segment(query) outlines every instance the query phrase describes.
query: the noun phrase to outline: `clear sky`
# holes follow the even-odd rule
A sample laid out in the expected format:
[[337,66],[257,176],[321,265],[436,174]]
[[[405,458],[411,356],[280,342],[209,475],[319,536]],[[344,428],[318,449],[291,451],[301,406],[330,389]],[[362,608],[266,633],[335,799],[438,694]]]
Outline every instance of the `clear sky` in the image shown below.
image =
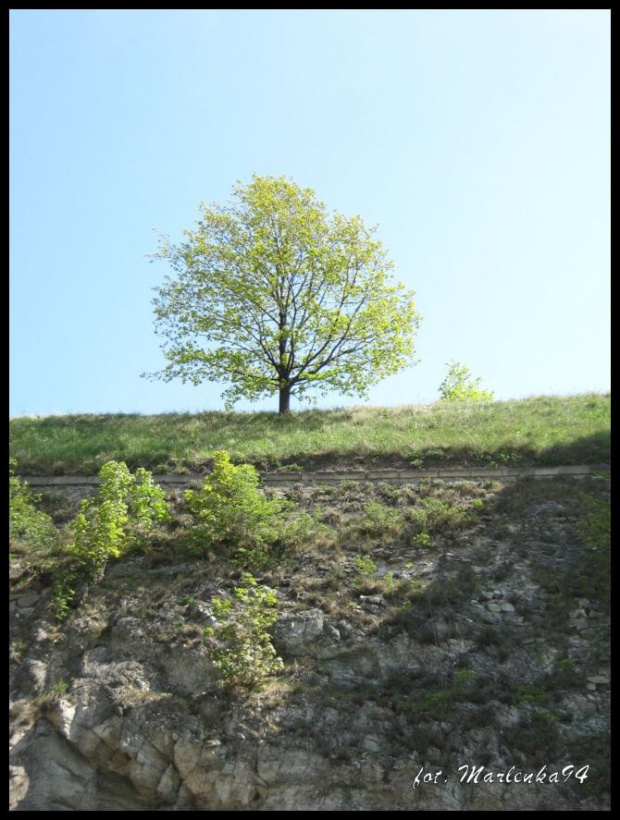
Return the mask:
[[[303,187],[312,187],[329,208],[380,226],[378,234],[395,262],[395,276],[417,293],[417,308],[424,317],[418,336],[418,365],[372,388],[370,404],[431,403],[451,359],[464,363],[500,399],[609,390],[610,318],[610,12],[605,10],[531,11],[171,11],[19,10],[10,12],[10,412],[14,415],[72,412],[163,412],[222,408],[220,385],[150,382],[139,377],[166,364],[153,328],[152,289],[171,270],[145,257],[157,249],[154,228],[180,240],[182,229],[194,227],[200,201],[226,203],[235,181],[249,182],[252,175],[287,175]],[[253,405],[241,402],[237,409],[277,409],[277,398]],[[361,403],[332,394],[320,406]]]

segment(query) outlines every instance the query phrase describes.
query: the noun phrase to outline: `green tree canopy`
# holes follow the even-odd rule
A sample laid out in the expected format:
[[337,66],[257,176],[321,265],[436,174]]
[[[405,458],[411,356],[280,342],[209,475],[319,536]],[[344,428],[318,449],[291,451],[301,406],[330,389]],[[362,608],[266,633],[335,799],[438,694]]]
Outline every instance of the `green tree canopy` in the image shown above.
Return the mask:
[[413,293],[390,279],[393,265],[381,243],[374,238],[375,228],[366,228],[359,216],[349,218],[329,212],[311,189],[303,189],[285,177],[255,177],[248,185],[234,187],[232,205],[203,205],[196,229],[184,231],[184,241],[176,245],[163,235],[155,257],[169,262],[176,274],[155,290],[156,331],[163,339],[163,349],[169,364],[151,378],[179,379],[199,385],[204,380],[228,383],[223,395],[228,407],[241,398],[253,399],[278,393],[280,413],[289,411],[291,394],[301,398],[311,389],[336,390],[348,395],[364,395],[371,384],[413,363],[413,339],[420,319],[414,308]]

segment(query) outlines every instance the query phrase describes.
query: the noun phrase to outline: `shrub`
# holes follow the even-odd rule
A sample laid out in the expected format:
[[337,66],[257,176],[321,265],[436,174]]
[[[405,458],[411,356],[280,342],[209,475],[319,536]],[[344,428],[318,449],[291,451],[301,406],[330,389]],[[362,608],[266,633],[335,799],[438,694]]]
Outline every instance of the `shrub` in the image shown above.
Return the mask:
[[493,401],[493,393],[479,389],[481,378],[474,378],[468,368],[455,361],[451,361],[447,365],[449,369],[447,375],[439,387],[440,399],[447,402],[464,401]]
[[32,491],[28,485],[20,480],[14,473],[18,463],[13,459],[9,460],[9,539],[12,544],[20,544],[37,553],[50,553],[58,544],[58,532],[50,516],[35,506],[40,500],[40,496]]
[[283,513],[289,506],[278,499],[267,499],[259,489],[259,475],[255,468],[250,464],[232,465],[227,451],[217,451],[213,471],[206,479],[199,490],[187,490],[185,496],[187,507],[197,517],[196,532],[201,548],[234,548],[237,558],[248,564],[262,564],[268,559],[268,551],[278,538],[283,524]]
[[91,577],[96,578],[102,574],[109,558],[118,557],[135,547],[144,544],[145,537],[157,524],[169,520],[170,512],[162,489],[153,483],[151,474],[140,467],[133,476],[124,462],[110,461],[103,465],[99,473],[100,483],[97,497],[82,501],[79,512],[71,526],[74,532],[74,539],[70,552],[76,563]]
[[69,548],[70,561],[58,574],[54,584],[54,598],[57,616],[61,619],[67,616],[74,598],[76,586],[81,582],[98,581],[103,577],[108,560],[123,555],[131,549],[145,544],[147,535],[159,523],[164,523],[170,519],[170,511],[162,489],[153,483],[149,472],[140,467],[133,476],[124,462],[109,461],[101,467],[99,474],[100,484],[96,498],[81,501],[79,512],[70,526],[74,536]]
[[427,549],[431,547],[432,542],[431,538],[429,534],[425,532],[420,532],[412,536],[411,543],[415,546],[423,549]]
[[284,664],[274,648],[267,630],[277,619],[277,595],[271,588],[259,584],[250,573],[244,573],[241,585],[234,590],[235,601],[217,597],[212,600],[213,613],[218,622],[217,627],[207,627],[203,632],[214,641],[212,652],[214,664],[225,682],[229,685],[253,686],[264,677],[280,670]]
[[377,570],[377,565],[369,556],[361,555],[355,555],[354,562],[360,579],[366,577],[370,577],[374,576]]
[[130,489],[128,500],[133,542],[135,544],[141,541],[142,534],[151,532],[155,524],[169,522],[172,517],[169,506],[165,499],[165,492],[153,482],[152,474],[144,468],[138,468],[135,473],[133,485]]

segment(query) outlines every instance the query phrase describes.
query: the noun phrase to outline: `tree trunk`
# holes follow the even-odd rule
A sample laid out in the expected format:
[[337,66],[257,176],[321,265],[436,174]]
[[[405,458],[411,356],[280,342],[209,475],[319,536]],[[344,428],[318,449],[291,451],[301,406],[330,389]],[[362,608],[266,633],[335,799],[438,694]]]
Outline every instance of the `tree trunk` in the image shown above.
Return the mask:
[[290,403],[291,387],[288,383],[280,388],[279,397],[279,413],[282,414],[290,412]]

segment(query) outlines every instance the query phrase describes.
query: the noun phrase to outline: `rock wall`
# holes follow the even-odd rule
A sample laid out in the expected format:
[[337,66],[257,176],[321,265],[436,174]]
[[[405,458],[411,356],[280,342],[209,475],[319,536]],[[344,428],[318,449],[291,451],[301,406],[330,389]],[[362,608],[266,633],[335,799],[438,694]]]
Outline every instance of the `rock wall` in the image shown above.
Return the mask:
[[[370,552],[378,567],[375,579],[360,580],[355,561],[360,545],[346,545],[339,554],[303,553],[261,575],[278,593],[280,612],[272,642],[285,663],[284,671],[251,690],[223,690],[203,635],[212,618],[212,598],[229,594],[239,575],[228,566],[137,555],[109,567],[102,585],[85,591],[78,610],[63,626],[51,618],[49,580],[12,569],[11,676],[11,811],[153,810],[298,811],[595,811],[608,810],[608,614],[603,603],[566,580],[582,569],[586,547],[580,535],[578,499],[591,486],[566,478],[515,486],[473,484],[439,488],[463,502],[484,501],[485,513],[456,530],[443,532],[429,550],[376,537]],[[344,489],[339,493],[308,490],[304,503],[343,515],[372,491]],[[395,499],[401,508],[418,502],[412,487]]]

